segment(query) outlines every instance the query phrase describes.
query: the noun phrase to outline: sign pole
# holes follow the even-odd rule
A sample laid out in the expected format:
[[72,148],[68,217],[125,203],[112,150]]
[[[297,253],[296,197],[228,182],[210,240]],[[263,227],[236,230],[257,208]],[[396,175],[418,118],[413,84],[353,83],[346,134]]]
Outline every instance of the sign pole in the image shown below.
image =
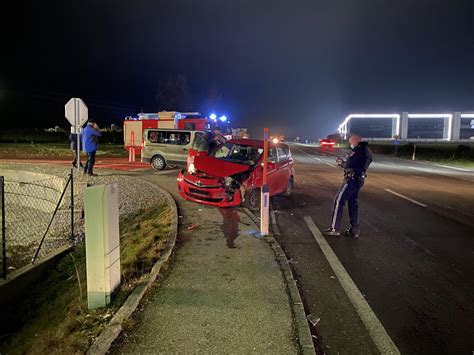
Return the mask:
[[80,136],[80,125],[79,120],[80,122],[79,113],[79,101],[80,100],[76,99],[74,100],[75,104],[75,122],[76,142],[76,161],[78,172],[79,174],[80,172],[80,163],[81,165],[80,158],[80,152],[81,148],[80,141],[81,141]]
[[79,172],[81,163],[80,158],[81,144],[81,140],[80,136],[81,132],[81,128],[88,118],[88,109],[84,102],[79,98],[71,98],[65,105],[65,116],[71,125],[71,133],[76,134],[76,158],[77,168]]
[[261,232],[260,230],[262,236],[265,236],[269,234],[269,192],[267,170],[268,172],[268,143],[269,137],[268,128],[264,128],[264,140],[263,163],[263,180],[261,192]]

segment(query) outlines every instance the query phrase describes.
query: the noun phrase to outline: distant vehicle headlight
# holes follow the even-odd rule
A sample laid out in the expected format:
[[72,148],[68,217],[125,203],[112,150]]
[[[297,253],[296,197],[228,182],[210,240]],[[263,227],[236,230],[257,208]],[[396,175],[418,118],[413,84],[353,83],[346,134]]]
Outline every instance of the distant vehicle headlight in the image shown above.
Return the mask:
[[274,144],[275,144],[279,143],[279,139],[275,137],[276,138],[272,138],[274,139],[272,140]]
[[188,172],[188,173],[193,174],[197,173],[196,172],[196,169],[193,163],[191,163],[190,165],[189,163]]

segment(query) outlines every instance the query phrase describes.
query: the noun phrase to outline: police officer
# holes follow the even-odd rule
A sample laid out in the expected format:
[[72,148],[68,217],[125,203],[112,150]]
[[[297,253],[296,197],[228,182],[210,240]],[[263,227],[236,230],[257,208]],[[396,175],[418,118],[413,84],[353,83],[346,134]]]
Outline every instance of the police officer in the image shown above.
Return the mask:
[[362,142],[360,135],[354,134],[348,139],[351,146],[352,152],[346,161],[338,157],[336,161],[338,165],[344,168],[344,180],[342,185],[338,191],[335,198],[330,227],[325,231],[325,235],[334,236],[340,236],[340,232],[344,205],[347,201],[351,228],[345,231],[344,235],[355,238],[359,237],[358,199],[359,192],[364,183],[367,170],[372,161],[372,155],[367,142]]

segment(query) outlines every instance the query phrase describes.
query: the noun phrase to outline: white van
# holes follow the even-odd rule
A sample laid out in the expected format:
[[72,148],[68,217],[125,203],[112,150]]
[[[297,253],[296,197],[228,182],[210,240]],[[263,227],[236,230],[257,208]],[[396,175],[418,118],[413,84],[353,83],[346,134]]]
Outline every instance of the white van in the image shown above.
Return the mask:
[[198,133],[202,134],[206,132],[199,131],[168,129],[148,129],[144,131],[144,146],[141,153],[141,162],[150,163],[155,170],[162,170],[168,165],[186,166],[189,149],[191,148],[197,132]]

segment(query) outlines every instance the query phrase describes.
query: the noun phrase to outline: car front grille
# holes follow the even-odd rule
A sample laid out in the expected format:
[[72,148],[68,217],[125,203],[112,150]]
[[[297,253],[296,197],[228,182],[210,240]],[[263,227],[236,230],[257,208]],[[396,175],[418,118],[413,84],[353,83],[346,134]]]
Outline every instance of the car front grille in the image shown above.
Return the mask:
[[189,188],[189,192],[193,194],[205,196],[209,196],[210,195],[209,191],[201,190],[193,188]]
[[219,203],[223,201],[223,198],[215,198],[205,197],[204,195],[200,195],[188,193],[186,193],[187,196],[192,198],[196,198],[202,201],[204,201],[214,203]]
[[185,178],[184,180],[188,183],[192,185],[196,186],[200,188],[219,188],[224,187],[220,184],[209,184],[203,183],[199,180],[195,181]]

